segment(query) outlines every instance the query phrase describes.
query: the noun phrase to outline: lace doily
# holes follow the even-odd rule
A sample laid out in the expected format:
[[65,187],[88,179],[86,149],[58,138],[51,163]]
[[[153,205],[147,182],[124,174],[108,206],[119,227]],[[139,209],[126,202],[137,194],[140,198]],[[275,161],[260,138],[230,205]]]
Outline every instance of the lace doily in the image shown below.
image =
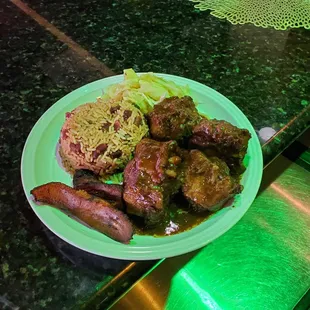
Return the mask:
[[216,17],[229,20],[233,24],[240,24],[251,23],[264,28],[271,27],[280,30],[284,30],[288,28],[296,28],[303,27],[310,30],[310,0],[189,0],[198,3],[194,6],[202,11],[207,10],[212,10],[211,14]]

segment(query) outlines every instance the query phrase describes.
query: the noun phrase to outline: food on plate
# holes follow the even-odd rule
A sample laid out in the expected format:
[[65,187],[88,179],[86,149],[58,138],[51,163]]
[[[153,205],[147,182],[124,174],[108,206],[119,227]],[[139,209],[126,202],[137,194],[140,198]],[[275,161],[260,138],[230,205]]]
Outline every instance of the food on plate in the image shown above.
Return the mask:
[[182,189],[184,195],[191,203],[197,211],[204,211],[206,210],[214,212],[221,208],[225,203],[229,199],[235,194],[241,192],[241,187],[236,179],[232,178],[229,173],[229,168],[225,162],[216,157],[207,158],[200,150],[191,150],[185,164],[184,183]]
[[73,177],[73,187],[78,190],[84,190],[90,194],[107,200],[120,210],[123,210],[123,188],[121,185],[113,184],[107,184],[100,181],[92,171],[86,170],[76,170]]
[[31,192],[37,203],[48,204],[62,210],[66,210],[85,223],[119,242],[128,243],[132,237],[134,229],[139,233],[157,234],[156,229],[163,235],[177,233],[191,228],[224,206],[227,201],[242,191],[240,176],[244,169],[243,162],[251,136],[248,130],[238,128],[223,120],[207,119],[199,113],[193,100],[189,95],[189,89],[185,86],[179,86],[172,82],[161,78],[151,73],[139,75],[130,69],[124,71],[125,77],[123,82],[109,87],[96,102],[83,104],[67,114],[65,122],[61,130],[59,152],[66,170],[73,175],[73,188],[61,183],[50,183],[34,188]]
[[239,174],[246,170],[242,163],[246,153],[249,139],[252,137],[248,130],[239,128],[223,120],[217,120],[215,119],[211,120],[203,119],[198,125],[193,128],[193,134],[190,140],[191,148],[197,148],[203,150],[207,156],[216,156],[224,160],[230,168],[232,173]]
[[152,72],[140,75],[136,74],[133,69],[124,70],[124,81],[118,84],[112,85],[106,89],[102,98],[104,100],[108,100],[114,102],[130,103],[137,107],[145,114],[151,112],[155,104],[161,101],[162,99],[174,96],[181,97],[187,96],[190,94],[188,85],[180,86],[176,85],[174,82],[157,76]]
[[181,98],[175,97],[171,97],[163,100],[154,106],[153,110],[148,116],[149,125],[150,129],[150,133],[153,139],[160,140],[179,140],[190,135],[192,132],[192,128],[199,123],[202,118],[198,112],[194,103],[191,97],[187,96]]
[[61,130],[60,141],[60,148],[59,152],[66,170],[72,173],[77,169],[87,169],[99,175],[110,174],[124,168],[128,161],[132,158],[132,154],[136,145],[143,137],[148,135],[148,127],[141,111],[129,103],[107,102],[98,99],[97,102],[84,104],[66,114],[66,120]]
[[124,197],[127,207],[127,213],[136,215],[144,218],[146,223],[150,226],[162,220],[165,215],[166,209],[171,197],[178,191],[181,186],[179,178],[182,160],[180,150],[176,142],[177,141],[160,142],[150,139],[145,138],[137,145],[134,158],[127,165],[124,172]]
[[112,207],[109,202],[91,195],[84,191],[80,190],[76,190],[62,183],[52,182],[40,186],[33,189],[31,193],[37,203],[46,204],[62,210],[66,210],[88,225],[115,240],[123,243],[127,243],[131,240],[133,233],[133,227],[130,221],[126,215],[120,211]]

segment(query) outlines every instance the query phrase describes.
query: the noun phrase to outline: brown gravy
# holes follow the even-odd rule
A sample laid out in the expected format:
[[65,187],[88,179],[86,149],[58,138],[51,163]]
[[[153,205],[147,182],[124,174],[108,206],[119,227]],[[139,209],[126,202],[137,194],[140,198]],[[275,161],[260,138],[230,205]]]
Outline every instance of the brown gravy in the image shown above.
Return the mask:
[[207,219],[211,214],[210,212],[196,213],[192,210],[188,202],[182,197],[176,197],[172,202],[169,207],[169,215],[166,220],[159,224],[155,227],[150,228],[146,227],[142,219],[135,217],[131,218],[133,224],[135,228],[135,233],[138,235],[148,235],[158,237],[176,234],[189,230],[198,225]]

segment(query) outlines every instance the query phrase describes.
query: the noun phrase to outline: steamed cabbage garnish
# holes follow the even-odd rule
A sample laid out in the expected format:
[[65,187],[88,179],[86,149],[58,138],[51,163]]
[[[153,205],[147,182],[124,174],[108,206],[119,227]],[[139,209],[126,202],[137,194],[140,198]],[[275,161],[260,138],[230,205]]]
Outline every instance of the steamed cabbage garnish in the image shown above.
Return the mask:
[[133,69],[126,69],[124,72],[124,81],[118,84],[112,85],[107,89],[102,97],[105,100],[125,101],[130,102],[140,109],[145,114],[146,114],[152,111],[154,105],[163,99],[174,96],[181,97],[189,95],[189,88],[187,85],[182,87],[177,85],[173,82],[157,76],[152,73],[148,73],[138,76]]

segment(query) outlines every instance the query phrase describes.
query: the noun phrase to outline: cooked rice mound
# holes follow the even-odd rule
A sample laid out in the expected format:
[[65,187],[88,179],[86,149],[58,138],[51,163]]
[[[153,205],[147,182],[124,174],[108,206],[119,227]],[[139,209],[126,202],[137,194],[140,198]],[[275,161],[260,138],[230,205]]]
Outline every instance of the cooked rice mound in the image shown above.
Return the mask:
[[148,127],[142,112],[129,103],[104,102],[99,98],[96,103],[89,103],[79,106],[71,112],[66,114],[66,119],[61,131],[59,152],[64,166],[68,172],[73,173],[75,169],[88,169],[100,175],[112,174],[118,170],[123,169],[131,158],[136,145],[142,138],[148,135]]

